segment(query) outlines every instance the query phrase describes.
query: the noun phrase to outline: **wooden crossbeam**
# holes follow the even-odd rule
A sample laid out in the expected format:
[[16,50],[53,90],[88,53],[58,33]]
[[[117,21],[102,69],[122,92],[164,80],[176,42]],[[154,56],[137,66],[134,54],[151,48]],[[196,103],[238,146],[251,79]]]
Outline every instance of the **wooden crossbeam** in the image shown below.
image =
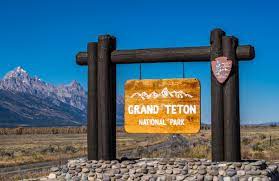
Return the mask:
[[[112,63],[120,64],[139,63],[144,63],[167,62],[210,62],[210,53],[211,49],[210,46],[202,46],[200,47],[193,47],[171,48],[155,48],[147,49],[125,50],[114,50],[111,54],[111,59]],[[237,47],[236,51],[237,59],[242,60],[252,60],[255,56],[254,46],[249,45],[243,45]],[[78,65],[87,65],[87,56],[88,58],[87,52],[79,52],[76,56],[76,61]]]

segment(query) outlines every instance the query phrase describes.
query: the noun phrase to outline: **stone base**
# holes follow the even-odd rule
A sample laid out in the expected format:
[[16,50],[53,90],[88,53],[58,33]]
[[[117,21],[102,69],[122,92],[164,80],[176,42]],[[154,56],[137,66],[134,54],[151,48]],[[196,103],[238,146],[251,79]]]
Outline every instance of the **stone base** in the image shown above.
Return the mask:
[[214,162],[204,159],[188,159],[178,158],[174,159],[154,158],[146,158],[135,160],[128,160],[120,161],[116,160],[108,161],[99,160],[101,161],[92,160],[88,161],[82,158],[83,159],[69,160],[67,165],[52,168],[48,178],[50,180],[108,180],[148,180],[150,181],[179,180],[220,181],[270,181],[268,180],[279,181],[278,164],[274,163],[272,164],[262,160],[250,162],[246,161],[240,162]]

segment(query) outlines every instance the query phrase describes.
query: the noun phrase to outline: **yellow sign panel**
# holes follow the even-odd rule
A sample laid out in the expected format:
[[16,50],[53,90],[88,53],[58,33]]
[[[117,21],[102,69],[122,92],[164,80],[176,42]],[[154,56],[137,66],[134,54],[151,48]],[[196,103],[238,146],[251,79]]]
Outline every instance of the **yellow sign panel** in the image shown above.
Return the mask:
[[125,85],[125,113],[124,117],[125,121],[125,130],[129,133],[197,133],[200,129],[200,82],[196,79],[162,79],[158,80],[128,80]]

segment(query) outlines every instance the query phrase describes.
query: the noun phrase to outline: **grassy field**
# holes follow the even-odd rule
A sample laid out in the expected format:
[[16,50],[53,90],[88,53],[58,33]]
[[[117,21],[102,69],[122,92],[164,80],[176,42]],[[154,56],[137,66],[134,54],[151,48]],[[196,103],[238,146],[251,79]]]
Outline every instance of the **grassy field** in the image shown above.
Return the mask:
[[[62,131],[49,132],[45,131],[41,135],[39,128],[33,128],[37,130],[33,132],[28,130],[29,133],[24,134],[24,130],[19,134],[11,130],[6,130],[6,134],[0,134],[0,167],[14,166],[23,164],[32,163],[55,160],[60,160],[77,157],[86,156],[87,145],[86,144],[86,130],[78,128],[80,130],[75,132],[73,129],[70,133]],[[170,135],[166,134],[160,135],[136,134],[128,134],[118,127],[117,132],[117,154],[118,158],[125,156],[130,157],[187,157],[206,158],[210,159],[211,155],[210,130],[201,130],[200,134],[190,135]],[[241,148],[243,159],[256,159],[279,160],[279,127],[241,127],[241,139],[242,143]]]

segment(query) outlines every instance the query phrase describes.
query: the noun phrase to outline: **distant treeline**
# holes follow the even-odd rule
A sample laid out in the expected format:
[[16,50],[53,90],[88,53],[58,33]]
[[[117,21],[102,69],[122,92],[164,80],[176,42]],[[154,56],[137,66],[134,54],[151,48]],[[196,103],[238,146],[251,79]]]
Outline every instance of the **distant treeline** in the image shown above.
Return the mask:
[[[87,127],[83,126],[79,127],[25,127],[7,128],[0,128],[0,135],[14,135],[31,134],[86,134],[87,132]],[[117,127],[117,131],[124,131],[123,127]]]
[[[81,126],[79,127],[26,127],[6,128],[0,128],[0,135],[13,135],[32,134],[85,134],[87,133],[87,129],[86,126]],[[248,128],[267,127],[275,127],[278,125],[272,125],[241,125],[241,128]],[[211,128],[212,127],[208,124],[201,124],[201,129],[204,130],[210,130]],[[121,132],[125,131],[123,127],[121,126],[117,126],[117,132]]]
[[0,135],[10,135],[14,134],[18,135],[27,134],[82,134],[87,132],[87,131],[86,127],[37,127],[39,128],[31,127],[19,127],[15,128],[0,128]]

